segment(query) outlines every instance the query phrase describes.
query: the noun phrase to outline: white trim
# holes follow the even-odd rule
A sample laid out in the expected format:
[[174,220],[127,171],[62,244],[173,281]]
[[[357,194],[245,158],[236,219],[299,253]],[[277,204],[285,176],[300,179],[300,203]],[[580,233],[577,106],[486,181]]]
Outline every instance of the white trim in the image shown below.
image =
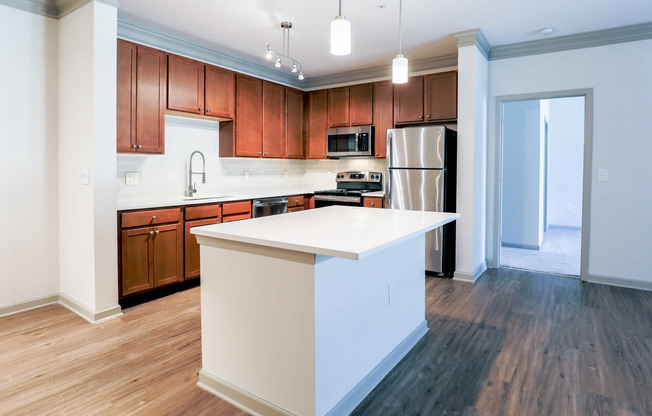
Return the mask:
[[538,245],[531,245],[515,243],[510,243],[502,242],[501,245],[503,247],[507,247],[521,249],[536,250],[540,250],[540,246]]
[[0,317],[3,317],[15,314],[20,313],[39,308],[53,304],[59,303],[59,295],[52,295],[23,302],[16,303],[1,307],[0,308]]
[[652,282],[649,282],[631,279],[609,276],[590,274],[588,276],[587,282],[592,283],[626,288],[649,291],[652,291]]
[[458,281],[469,282],[474,283],[487,269],[487,262],[483,261],[473,272],[472,274],[461,272],[455,270],[453,280]]

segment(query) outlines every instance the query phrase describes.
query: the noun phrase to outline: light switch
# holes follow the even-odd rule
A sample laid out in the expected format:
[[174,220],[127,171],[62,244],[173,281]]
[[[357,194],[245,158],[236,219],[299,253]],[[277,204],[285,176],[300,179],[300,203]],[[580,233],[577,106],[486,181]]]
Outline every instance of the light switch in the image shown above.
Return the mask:
[[245,171],[244,174],[244,179],[245,181],[249,181],[249,178],[250,176],[248,171]]
[[90,177],[89,168],[83,168],[81,172],[81,184],[84,185],[89,185],[90,183]]
[[288,178],[288,172],[286,169],[283,173],[283,179],[287,180]]
[[394,283],[390,283],[388,287],[389,306],[391,306],[395,300],[396,296],[396,288]]
[[598,182],[607,182],[608,180],[608,170],[606,169],[599,169],[598,172]]

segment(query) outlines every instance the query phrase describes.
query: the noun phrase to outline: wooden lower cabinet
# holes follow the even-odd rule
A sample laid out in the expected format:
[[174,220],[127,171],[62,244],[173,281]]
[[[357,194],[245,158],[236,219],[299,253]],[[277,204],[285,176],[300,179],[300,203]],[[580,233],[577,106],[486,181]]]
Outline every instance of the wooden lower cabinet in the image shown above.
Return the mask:
[[364,207],[377,208],[384,208],[384,198],[380,197],[364,197],[363,204]]
[[185,279],[192,279],[200,276],[200,247],[196,240],[196,236],[190,232],[191,228],[198,226],[209,225],[220,223],[219,218],[210,218],[207,219],[188,221],[185,224]]
[[134,228],[121,231],[121,297],[183,280],[183,232],[181,223],[173,223],[164,225]]

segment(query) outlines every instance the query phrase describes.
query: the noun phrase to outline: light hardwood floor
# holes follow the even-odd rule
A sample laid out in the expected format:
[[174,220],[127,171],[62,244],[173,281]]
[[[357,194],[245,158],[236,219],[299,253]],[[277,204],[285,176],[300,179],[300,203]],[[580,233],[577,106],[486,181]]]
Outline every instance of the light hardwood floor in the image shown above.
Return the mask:
[[[488,271],[475,285],[430,277],[426,281],[426,316],[431,330],[353,413],[364,415],[652,415],[652,293],[583,283],[569,278],[504,269]],[[237,415],[245,414],[194,385],[201,365],[199,287],[126,310],[123,318],[92,326],[61,306],[51,306],[0,319],[0,415]]]

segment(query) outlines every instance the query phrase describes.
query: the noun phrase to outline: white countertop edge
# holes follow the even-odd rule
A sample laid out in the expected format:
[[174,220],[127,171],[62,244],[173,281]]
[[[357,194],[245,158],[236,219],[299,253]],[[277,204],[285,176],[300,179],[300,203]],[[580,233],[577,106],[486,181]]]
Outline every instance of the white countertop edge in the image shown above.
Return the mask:
[[201,229],[201,227],[191,229],[190,233],[210,238],[221,239],[225,241],[230,241],[275,248],[326,256],[344,258],[354,260],[360,260],[392,246],[408,240],[451,222],[460,218],[461,214],[457,213],[446,219],[425,227],[419,230],[384,243],[365,251],[357,252],[331,249],[310,245],[290,243],[247,236],[240,236],[229,233],[221,233],[218,231],[206,231]]

